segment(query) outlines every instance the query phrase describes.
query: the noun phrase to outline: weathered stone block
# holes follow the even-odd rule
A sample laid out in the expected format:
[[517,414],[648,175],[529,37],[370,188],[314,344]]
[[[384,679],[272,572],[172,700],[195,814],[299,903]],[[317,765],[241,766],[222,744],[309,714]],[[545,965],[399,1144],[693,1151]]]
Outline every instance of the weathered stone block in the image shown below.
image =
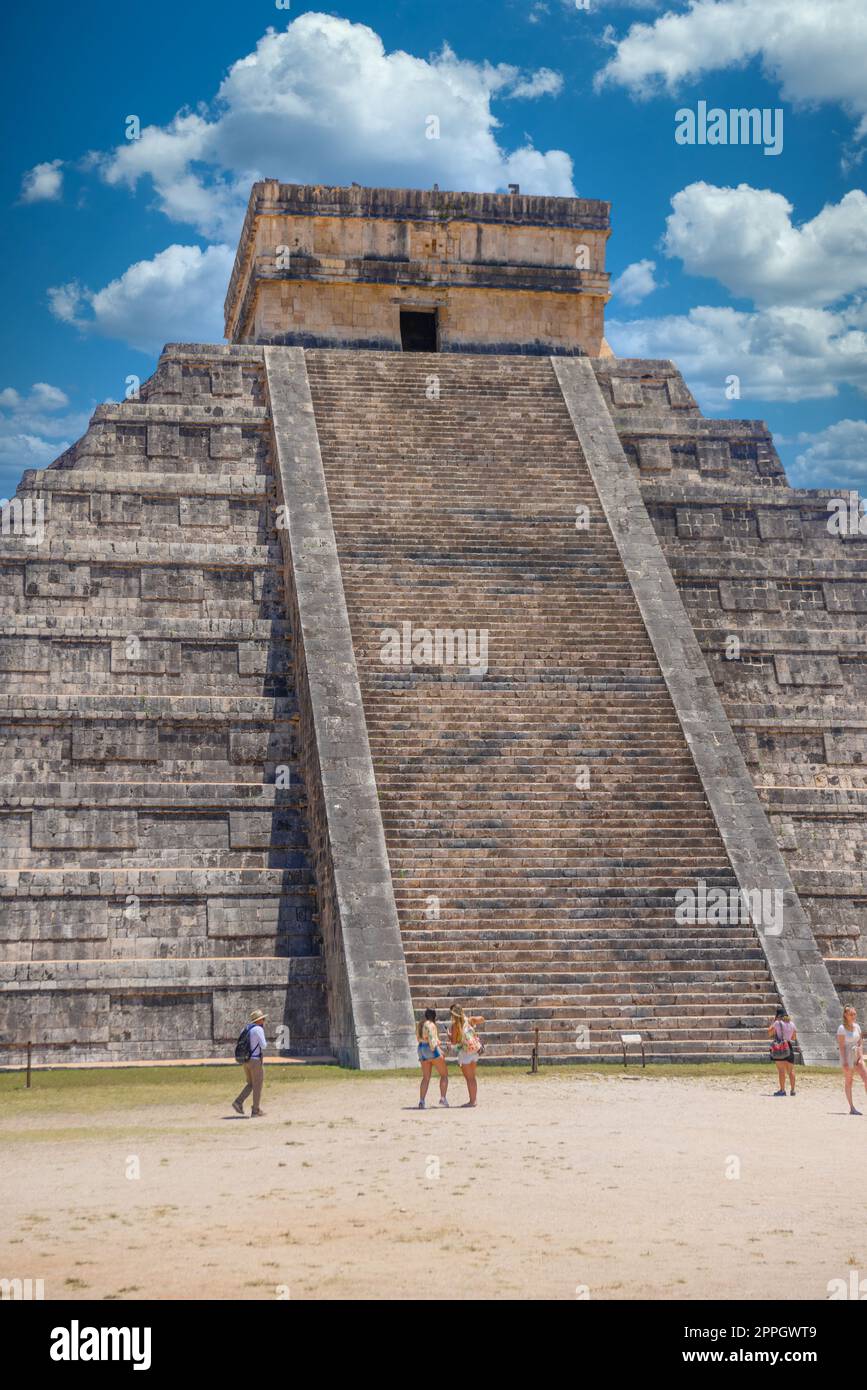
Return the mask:
[[671,448],[667,440],[661,439],[641,439],[636,442],[640,468],[643,473],[663,473],[670,472],[672,468]]
[[867,583],[845,582],[828,582],[823,585],[825,605],[829,612],[846,613],[867,613]]
[[680,375],[666,378],[666,389],[670,406],[674,409],[690,409],[695,407],[695,402],[691,394]]
[[777,680],[782,685],[832,687],[843,684],[838,656],[806,655],[778,655],[774,657]]
[[271,845],[274,831],[274,816],[272,812],[234,812],[229,813],[229,843],[233,849],[266,849]]
[[760,760],[757,735],[751,730],[745,730],[738,733],[737,740],[747,765],[753,767],[757,766]]
[[778,843],[781,850],[794,851],[798,850],[798,842],[796,829],[792,818],[787,816],[772,816],[771,822],[776,834]]
[[763,540],[783,540],[792,538],[794,531],[793,523],[798,520],[782,509],[758,509],[756,516],[759,537]]
[[236,460],[242,457],[242,435],[241,428],[236,426],[220,426],[210,428],[210,454],[213,459],[227,459]]
[[18,638],[0,638],[0,672],[45,673],[50,669],[51,643]]
[[145,762],[158,760],[160,756],[159,727],[152,723],[135,723],[86,721],[73,724],[71,757],[75,761],[100,762]]
[[212,365],[210,370],[211,386],[211,394],[221,396],[240,396],[242,388],[241,369],[240,364],[227,364],[223,365]]
[[163,361],[160,365],[158,371],[158,384],[160,392],[167,395],[180,394],[183,388],[182,363],[175,361]]
[[836,732],[826,731],[823,736],[824,742],[825,759],[828,764],[845,767],[858,767],[867,766],[867,733],[855,729]]
[[224,850],[229,846],[226,816],[220,813],[183,816],[168,814],[152,814],[143,810],[138,813],[138,827],[139,843],[142,850],[156,854],[164,850],[173,850],[182,845],[194,846],[197,853],[210,850]]
[[229,736],[229,758],[232,763],[259,765],[263,766],[269,759],[272,736],[271,731],[264,727],[251,726],[232,729]]
[[31,562],[25,565],[24,593],[26,597],[51,598],[89,598],[91,593],[91,569],[89,564],[71,564],[56,562]]
[[137,816],[134,812],[85,808],[34,808],[31,825],[31,844],[33,849],[111,849],[136,848],[138,844]]
[[166,457],[177,458],[179,454],[179,424],[148,424],[147,431],[147,455],[153,457]]
[[268,657],[269,649],[267,643],[254,643],[239,643],[238,650],[238,674],[244,676],[266,674],[268,669]]
[[227,498],[211,497],[182,497],[180,500],[179,515],[181,526],[217,528],[228,531],[230,524],[229,502]]
[[0,849],[7,851],[25,850],[29,844],[30,818],[27,814],[7,814],[0,816]]
[[180,644],[170,642],[138,639],[132,644],[128,638],[113,639],[111,646],[111,671],[120,674],[180,674]]
[[19,901],[14,900],[0,904],[0,959],[4,953],[2,943],[13,941],[104,941],[109,935],[109,905],[102,899],[86,899],[38,898]]
[[149,601],[191,603],[200,603],[204,597],[204,588],[202,570],[178,566],[171,568],[155,566],[141,568],[141,599]]
[[87,460],[97,460],[110,458],[114,455],[117,445],[117,436],[115,424],[104,421],[93,421],[89,427],[86,434],[78,443],[76,447],[76,458],[83,466],[87,466]]
[[267,899],[258,899],[247,896],[209,898],[207,904],[207,931],[209,937],[217,938],[276,937],[280,919],[280,902],[279,898]]
[[680,507],[675,510],[677,535],[682,539],[721,540],[724,534],[721,508],[692,508]]
[[211,992],[193,992],[188,989],[181,992],[124,993],[111,995],[109,1022],[111,1041],[125,1043],[145,1043],[158,1052],[168,1048],[170,1054],[178,1054],[178,1048],[172,1045],[198,1038],[204,1044],[213,1040]]
[[37,1044],[70,1043],[78,1039],[97,1045],[108,1042],[108,996],[89,995],[77,990],[54,990],[42,992],[37,989],[24,986],[0,991],[0,1031],[8,1041],[32,1041]]
[[610,380],[613,403],[617,406],[624,407],[641,407],[644,403],[644,399],[641,381],[630,378],[612,376]]
[[723,477],[729,471],[731,463],[730,448],[726,441],[710,439],[699,439],[696,443],[696,457],[699,470],[702,475]]
[[775,581],[737,581],[719,580],[720,604],[725,611],[748,612],[778,611],[781,607],[777,587]]
[[90,495],[90,520],[95,525],[140,525],[142,517],[142,497],[124,493],[95,493]]

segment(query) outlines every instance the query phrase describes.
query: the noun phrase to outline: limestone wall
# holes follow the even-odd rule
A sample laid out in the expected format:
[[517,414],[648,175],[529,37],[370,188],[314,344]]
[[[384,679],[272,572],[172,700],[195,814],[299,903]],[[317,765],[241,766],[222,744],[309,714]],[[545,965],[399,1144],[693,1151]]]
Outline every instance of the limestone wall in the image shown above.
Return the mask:
[[867,951],[867,534],[834,534],[828,524],[835,492],[791,489],[764,422],[704,419],[672,362],[635,360],[594,363],[601,387],[740,747],[838,990],[865,990],[867,978],[857,962]]
[[580,199],[441,193],[437,191],[323,188],[265,182],[254,186],[226,302],[226,336],[237,342],[387,349],[400,348],[399,309],[437,309],[440,351],[589,354],[602,352],[604,307],[609,293],[604,251],[609,229],[608,204]]
[[[268,1011],[270,1037],[281,1051],[300,1055],[329,1054],[324,972],[299,757],[293,674],[294,636],[285,611],[261,351],[174,346],[137,400],[98,408],[86,436],[50,468],[25,474],[18,497],[42,508],[44,535],[7,533],[0,538],[0,744],[3,772],[0,788],[0,1030],[6,1043],[33,1042],[37,1061],[225,1056],[252,1006]],[[2,1052],[5,1060],[21,1059],[21,1047]]]
[[409,285],[304,282],[283,278],[259,281],[248,329],[250,339],[263,343],[401,350],[400,310],[437,310],[439,347],[442,352],[538,353],[590,351],[600,353],[605,304],[601,298],[549,292],[518,294],[505,289],[444,287],[414,283]]

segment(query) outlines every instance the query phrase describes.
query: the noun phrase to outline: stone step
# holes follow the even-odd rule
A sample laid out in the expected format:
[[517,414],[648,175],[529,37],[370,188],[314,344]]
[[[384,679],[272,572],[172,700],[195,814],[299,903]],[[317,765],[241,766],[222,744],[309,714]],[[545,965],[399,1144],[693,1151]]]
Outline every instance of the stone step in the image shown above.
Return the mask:
[[102,570],[113,567],[155,566],[183,570],[190,568],[207,568],[241,570],[279,566],[282,556],[276,539],[269,544],[250,546],[246,543],[230,544],[223,539],[204,538],[195,532],[176,543],[145,539],[108,539],[100,530],[84,537],[70,537],[66,532],[55,537],[48,532],[37,553],[29,557],[21,548],[18,537],[0,537],[0,564],[7,572],[11,565],[25,563],[28,569],[27,583],[31,586],[40,580],[46,567],[62,571],[63,567],[95,564]]
[[243,475],[213,474],[194,474],[187,466],[189,460],[176,460],[174,470],[136,472],[132,467],[111,467],[118,457],[116,452],[110,452],[99,458],[99,468],[89,466],[86,460],[65,468],[54,465],[47,469],[29,469],[24,471],[18,492],[23,495],[36,494],[44,497],[49,516],[54,493],[69,497],[84,496],[89,503],[93,494],[97,495],[96,512],[101,516],[107,510],[103,498],[116,494],[132,499],[134,505],[146,510],[151,503],[161,504],[172,498],[224,498],[244,504],[265,501],[273,495],[274,484],[270,472],[262,471]]
[[[195,786],[199,782],[221,781],[229,785],[259,786],[264,776],[266,785],[273,784],[278,776],[292,784],[300,781],[301,774],[293,739],[287,738],[283,751],[276,745],[265,759],[258,757],[256,749],[237,749],[248,761],[229,762],[224,759],[232,730],[218,730],[219,738],[209,747],[203,748],[194,728],[189,736],[196,741],[187,751],[196,751],[200,757],[185,759],[159,756],[141,763],[101,757],[99,761],[78,759],[71,763],[67,747],[67,756],[50,759],[37,756],[25,759],[9,758],[4,759],[4,773],[6,780],[16,785],[38,783],[47,784],[86,771],[91,778],[109,783],[117,780],[133,782],[156,780],[165,785]],[[280,745],[280,738],[267,729],[262,729],[264,744]],[[7,750],[12,746],[20,747],[0,725],[0,735]],[[62,752],[66,741],[61,730],[59,738],[55,741],[58,753]]]
[[676,1001],[650,1005],[636,999],[634,1005],[622,1000],[608,1007],[604,1013],[594,1011],[595,1000],[586,1000],[586,1007],[576,1014],[575,1001],[559,1006],[546,1000],[538,1005],[519,1006],[505,1002],[487,1017],[482,1032],[486,1042],[508,1041],[530,1035],[538,1026],[541,1041],[576,1033],[578,1028],[588,1029],[590,1034],[603,1036],[635,1028],[657,1039],[663,1034],[702,1038],[747,1029],[757,1035],[761,1029],[767,1038],[767,1025],[774,1012],[773,995],[765,1001],[738,1000],[733,997],[722,1009],[718,1000],[716,1004],[685,1004],[682,1011]]
[[300,870],[274,867],[239,870],[235,868],[181,869],[159,863],[145,867],[123,866],[95,870],[66,865],[59,869],[37,869],[20,871],[7,867],[0,869],[0,897],[37,899],[61,896],[70,899],[95,895],[99,898],[122,896],[131,893],[144,897],[225,896],[258,898],[265,896],[280,897],[282,893],[301,885],[311,886],[312,877],[309,867]]
[[[291,638],[291,625],[283,618],[238,620],[215,617],[202,618],[192,614],[170,621],[158,614],[145,620],[135,629],[139,640],[188,641],[231,641],[285,642]],[[103,614],[16,615],[4,622],[2,642],[23,638],[32,640],[67,641],[97,639],[127,639],[129,626],[113,613]]]
[[231,807],[233,814],[273,815],[285,807],[296,809],[306,806],[306,794],[299,778],[295,784],[279,788],[272,784],[245,785],[228,783],[169,784],[161,782],[132,782],[76,780],[58,783],[54,788],[33,786],[23,787],[4,781],[0,783],[0,804],[6,811],[68,807],[80,809],[91,807],[106,809],[133,806],[138,808],[179,807],[198,810]]
[[511,950],[543,951],[547,948],[592,949],[598,942],[607,945],[634,945],[640,949],[675,948],[688,952],[721,946],[740,951],[755,946],[755,936],[751,927],[703,928],[675,927],[670,917],[653,929],[644,918],[639,929],[624,929],[623,924],[616,921],[609,927],[594,925],[591,929],[568,926],[550,927],[534,923],[532,927],[505,926],[501,929],[469,928],[450,926],[433,931],[419,928],[408,931],[405,936],[405,947],[408,957],[418,953],[491,945],[507,952]]
[[[574,958],[568,969],[552,964],[545,969],[545,962],[535,962],[531,971],[524,964],[519,967],[520,978],[528,991],[542,986],[559,984],[585,988],[619,985],[622,981],[651,983],[656,980],[677,980],[679,985],[699,985],[706,982],[746,983],[757,974],[755,961],[745,956],[735,967],[730,962],[710,960],[692,962],[677,958],[652,962],[613,958],[601,961],[597,967]],[[411,963],[410,968],[411,983],[415,989],[453,989],[460,983],[448,968],[423,964],[418,967]],[[504,982],[516,973],[499,966],[496,951],[486,961],[461,963],[461,970],[477,971],[473,979],[473,991],[483,992],[482,980],[487,981],[490,989],[499,981]],[[763,977],[758,983],[763,990],[768,986]]]
[[153,719],[182,720],[186,722],[212,722],[216,720],[234,719],[240,722],[290,722],[297,719],[297,704],[294,697],[269,699],[227,694],[219,696],[119,696],[108,698],[103,695],[42,695],[24,705],[19,697],[0,694],[0,721],[55,722],[68,718],[83,721],[131,720],[145,723]]
[[691,941],[688,946],[667,942],[639,945],[627,941],[564,946],[558,949],[533,942],[517,950],[491,944],[486,951],[483,946],[456,942],[449,948],[423,950],[406,945],[407,968],[416,972],[449,972],[465,964],[470,971],[476,968],[490,969],[492,964],[502,972],[531,964],[537,969],[552,966],[579,965],[583,971],[614,961],[628,965],[637,964],[678,963],[687,968],[708,962],[729,966],[733,962],[762,960],[762,952],[757,943],[728,945],[717,940],[703,946]]

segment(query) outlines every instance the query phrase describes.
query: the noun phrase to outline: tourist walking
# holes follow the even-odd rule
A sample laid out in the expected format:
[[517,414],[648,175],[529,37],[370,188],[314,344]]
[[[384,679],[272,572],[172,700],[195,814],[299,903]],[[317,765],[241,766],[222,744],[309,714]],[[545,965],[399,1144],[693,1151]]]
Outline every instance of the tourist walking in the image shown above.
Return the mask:
[[855,1007],[847,1006],[843,1011],[843,1020],[837,1031],[837,1040],[844,1076],[844,1088],[850,1115],[858,1115],[862,1113],[854,1107],[852,1090],[854,1074],[857,1070],[867,1091],[867,1067],[864,1062],[862,1031],[857,1021]]
[[796,1094],[795,1071],[795,1058],[794,1045],[797,1040],[797,1031],[784,1007],[777,1007],[775,1018],[768,1026],[768,1034],[771,1038],[770,1057],[776,1063],[779,1089],[773,1094],[778,1097],[786,1097],[786,1078],[790,1084],[790,1093],[792,1097]]
[[439,1077],[440,1105],[447,1108],[448,1071],[439,1037],[436,1021],[436,1010],[429,1008],[425,1010],[423,1018],[417,1025],[418,1058],[422,1069],[422,1076],[420,1087],[419,1109],[426,1109],[426,1097],[433,1069],[436,1069]]
[[457,1050],[457,1059],[467,1084],[468,1100],[465,1104],[465,1108],[474,1108],[477,1103],[478,1085],[476,1075],[476,1067],[483,1050],[483,1045],[476,1029],[484,1025],[485,1020],[481,1016],[467,1017],[462,1007],[454,1004],[450,1010],[451,1020],[450,1041]]
[[244,1115],[244,1102],[252,1094],[252,1117],[260,1117],[264,1115],[260,1103],[264,1080],[264,1055],[267,1045],[266,1037],[263,1026],[267,1016],[260,1010],[255,1009],[250,1013],[249,1021],[239,1038],[236,1048],[236,1058],[242,1060],[247,1084],[232,1103],[233,1109],[239,1114]]

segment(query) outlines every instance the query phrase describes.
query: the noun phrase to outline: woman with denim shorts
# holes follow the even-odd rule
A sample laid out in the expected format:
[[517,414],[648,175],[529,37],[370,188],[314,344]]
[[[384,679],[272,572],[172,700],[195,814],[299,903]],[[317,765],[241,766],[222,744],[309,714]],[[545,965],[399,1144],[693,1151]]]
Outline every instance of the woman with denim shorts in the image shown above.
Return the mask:
[[418,1057],[422,1070],[420,1089],[419,1109],[426,1109],[426,1097],[433,1068],[438,1071],[440,1092],[440,1105],[447,1107],[448,1071],[439,1038],[436,1022],[436,1011],[430,1008],[425,1010],[423,1018],[417,1026]]

